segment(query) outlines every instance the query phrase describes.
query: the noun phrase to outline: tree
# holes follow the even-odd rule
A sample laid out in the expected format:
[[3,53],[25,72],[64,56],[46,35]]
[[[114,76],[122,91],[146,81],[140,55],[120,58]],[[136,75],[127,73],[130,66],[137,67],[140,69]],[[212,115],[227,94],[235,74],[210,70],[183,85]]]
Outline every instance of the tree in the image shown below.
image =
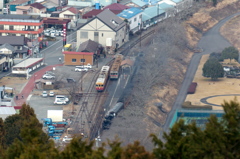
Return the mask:
[[203,76],[206,77],[211,77],[212,80],[216,80],[220,77],[223,77],[224,75],[224,71],[222,66],[216,58],[212,58],[208,59],[204,65],[202,71],[203,69]]
[[237,62],[239,57],[239,52],[236,48],[231,46],[232,47],[225,48],[222,52],[222,58],[225,59],[230,59],[230,63],[232,59],[235,59]]
[[198,129],[195,123],[188,125],[184,125],[184,121],[182,119],[174,125],[171,129],[169,134],[165,133],[164,134],[165,143],[159,139],[155,135],[151,135],[154,143],[156,147],[155,147],[153,151],[154,155],[158,158],[227,158],[234,159],[240,157],[240,124],[240,120],[239,116],[240,112],[240,105],[236,98],[232,101],[228,102],[224,101],[224,104],[222,104],[225,114],[222,115],[222,120],[218,120],[216,116],[211,116],[208,121],[204,130]]

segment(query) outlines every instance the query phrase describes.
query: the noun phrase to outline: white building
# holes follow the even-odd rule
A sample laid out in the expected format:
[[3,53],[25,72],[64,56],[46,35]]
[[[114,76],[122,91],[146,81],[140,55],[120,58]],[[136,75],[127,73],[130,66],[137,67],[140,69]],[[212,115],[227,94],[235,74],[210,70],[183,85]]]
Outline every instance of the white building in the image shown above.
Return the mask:
[[142,25],[142,10],[138,8],[133,8],[135,7],[124,10],[120,13],[116,16],[118,16],[124,20],[128,22],[128,31],[132,31],[132,33],[134,33],[140,30]]

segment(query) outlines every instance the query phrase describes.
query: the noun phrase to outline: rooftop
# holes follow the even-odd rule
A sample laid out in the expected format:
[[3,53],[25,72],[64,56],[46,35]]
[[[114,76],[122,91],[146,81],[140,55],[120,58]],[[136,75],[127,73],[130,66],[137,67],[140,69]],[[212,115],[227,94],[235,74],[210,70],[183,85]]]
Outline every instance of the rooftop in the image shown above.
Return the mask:
[[130,7],[117,3],[112,3],[114,4],[111,4],[103,8],[103,10],[107,9],[114,10],[120,10],[129,9]]
[[143,6],[147,5],[147,3],[140,0],[132,0],[132,4],[133,3],[139,6],[139,7],[143,7]]
[[0,19],[16,19],[31,20],[39,20],[42,18],[38,15],[24,15],[10,14],[0,14]]
[[[91,18],[94,16],[95,16],[102,12],[103,10],[94,9],[86,13],[82,16],[84,19]],[[118,14],[122,11],[118,10],[109,10],[111,11],[115,14]]]
[[160,9],[156,6],[152,6],[154,7],[150,7],[145,9],[144,10],[142,14],[142,21],[146,21],[152,18],[158,16],[156,15],[160,15],[165,12],[164,10]]
[[30,0],[14,0],[6,4],[11,5],[16,5],[26,3]]
[[3,120],[9,116],[15,114],[16,114],[16,112],[14,108],[15,107],[0,107],[0,116]]
[[135,7],[124,10],[119,14],[117,15],[120,17],[127,19],[129,19],[135,16],[136,15],[137,15],[142,12],[142,10],[138,8],[133,8]]
[[94,53],[98,50],[99,46],[100,45],[96,42],[89,39],[89,40],[86,41],[81,44],[80,45],[78,51],[79,52],[94,52]]
[[40,3],[34,3],[29,5],[40,10],[46,8],[45,6],[44,6]]
[[35,63],[39,62],[43,60],[43,58],[29,58],[21,62],[14,66],[12,67],[15,68],[20,68],[18,67],[26,68],[30,67],[32,65],[37,64]]
[[96,17],[102,21],[109,27],[113,30],[116,31],[123,27],[125,24],[126,26],[126,23],[116,15],[112,12],[109,10],[105,10],[103,11],[96,16]]
[[75,14],[78,14],[79,12],[79,10],[73,7],[67,7],[63,8],[63,9],[62,13],[63,12],[67,10]]
[[171,8],[175,7],[174,6],[166,3],[164,2],[162,3],[161,3],[157,6],[160,6],[158,7],[164,10]]
[[7,43],[14,46],[15,45],[24,45],[24,40],[25,40],[24,36],[0,36],[0,45]]

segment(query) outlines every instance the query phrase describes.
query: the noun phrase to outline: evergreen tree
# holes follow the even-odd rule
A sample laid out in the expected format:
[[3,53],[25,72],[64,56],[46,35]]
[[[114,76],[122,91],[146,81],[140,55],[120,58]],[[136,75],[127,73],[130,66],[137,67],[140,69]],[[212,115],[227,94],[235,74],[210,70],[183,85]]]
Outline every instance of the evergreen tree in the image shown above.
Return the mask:
[[237,62],[239,57],[239,52],[236,48],[231,46],[232,47],[225,48],[222,52],[222,58],[225,59],[230,59],[230,63],[232,59],[235,59]]
[[203,76],[206,77],[211,77],[212,80],[216,80],[220,77],[223,77],[224,75],[224,71],[222,66],[218,61],[216,58],[211,58],[209,59],[208,59],[204,65],[202,71],[203,69]]

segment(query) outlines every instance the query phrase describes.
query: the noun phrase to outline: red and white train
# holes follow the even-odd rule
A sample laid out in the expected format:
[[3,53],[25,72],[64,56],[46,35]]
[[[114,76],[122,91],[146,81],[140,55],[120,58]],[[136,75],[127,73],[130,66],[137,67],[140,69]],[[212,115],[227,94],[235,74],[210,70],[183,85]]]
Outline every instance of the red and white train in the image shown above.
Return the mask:
[[96,84],[96,90],[100,92],[100,91],[104,91],[104,89],[105,89],[109,74],[110,67],[108,66],[103,66],[97,79]]
[[110,72],[110,79],[118,79],[120,74],[120,71],[121,63],[123,59],[123,55],[119,55],[121,54],[117,55],[116,56],[116,57],[112,65]]

